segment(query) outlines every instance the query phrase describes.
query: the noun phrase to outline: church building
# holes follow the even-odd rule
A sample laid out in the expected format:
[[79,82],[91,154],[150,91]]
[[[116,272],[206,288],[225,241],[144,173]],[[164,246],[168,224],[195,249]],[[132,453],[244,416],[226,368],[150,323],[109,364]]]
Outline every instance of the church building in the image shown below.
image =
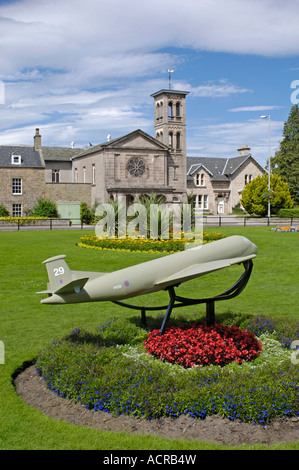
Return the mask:
[[153,94],[155,110],[154,118],[155,139],[139,129],[129,134],[93,147],[71,158],[73,168],[74,182],[88,182],[92,183],[91,194],[92,200],[102,202],[119,198],[125,198],[128,203],[132,202],[142,195],[149,195],[153,193],[163,197],[165,203],[181,203],[187,201],[186,172],[186,96],[188,92],[168,90],[162,90]]

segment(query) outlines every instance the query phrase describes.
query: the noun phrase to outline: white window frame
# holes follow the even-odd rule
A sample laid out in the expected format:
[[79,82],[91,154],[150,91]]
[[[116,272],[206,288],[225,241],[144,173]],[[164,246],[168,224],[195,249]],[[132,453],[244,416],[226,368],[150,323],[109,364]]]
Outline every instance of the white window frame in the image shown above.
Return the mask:
[[96,183],[96,168],[94,163],[92,166],[92,184],[95,185]]
[[22,178],[12,178],[12,194],[15,195],[22,195]]
[[20,165],[21,163],[21,155],[13,154],[11,156],[11,164],[14,165]]
[[208,201],[208,195],[204,195],[204,210],[208,210],[209,206]]
[[204,173],[197,173],[196,176],[196,186],[201,187],[205,186],[205,177],[206,177]]

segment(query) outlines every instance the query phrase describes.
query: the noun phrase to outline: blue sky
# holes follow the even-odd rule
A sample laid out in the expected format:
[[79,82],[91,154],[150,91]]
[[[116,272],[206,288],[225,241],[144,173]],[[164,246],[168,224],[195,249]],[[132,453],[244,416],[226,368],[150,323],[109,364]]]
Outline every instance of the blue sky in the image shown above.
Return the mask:
[[32,145],[36,126],[40,129],[43,145],[70,146],[73,141],[76,147],[105,142],[108,134],[115,138],[139,128],[153,136],[153,98],[149,95],[163,88],[168,88],[168,69],[173,69],[172,88],[191,92],[187,98],[187,156],[233,157],[237,155],[237,147],[248,145],[256,159],[264,166],[268,156],[268,121],[259,119],[261,115],[271,115],[271,153],[278,149],[286,119],[297,95],[291,84],[299,78],[299,0],[177,0],[32,0],[0,1],[0,145],[17,144]]

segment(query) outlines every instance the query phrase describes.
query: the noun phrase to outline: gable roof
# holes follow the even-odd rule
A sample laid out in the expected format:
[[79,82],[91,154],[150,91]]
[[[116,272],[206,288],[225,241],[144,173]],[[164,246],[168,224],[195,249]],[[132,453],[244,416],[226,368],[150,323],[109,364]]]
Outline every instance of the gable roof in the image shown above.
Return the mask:
[[[0,167],[21,168],[44,168],[44,163],[41,157],[40,153],[31,146],[11,146],[0,146]],[[12,155],[17,155],[21,156],[21,164],[17,165],[12,163]]]
[[199,168],[204,168],[210,175],[212,180],[217,181],[228,181],[233,174],[237,171],[239,167],[245,163],[248,159],[252,159],[259,167],[262,172],[265,172],[261,165],[253,158],[251,154],[229,158],[220,158],[198,157],[187,157],[187,179],[189,180],[193,178],[191,177],[201,169]]
[[161,150],[168,150],[167,146],[151,136],[143,131],[139,129],[125,135],[103,143],[90,148],[72,157],[72,160],[78,158],[103,150],[103,149],[118,148],[125,146],[135,139],[141,137],[144,141]]

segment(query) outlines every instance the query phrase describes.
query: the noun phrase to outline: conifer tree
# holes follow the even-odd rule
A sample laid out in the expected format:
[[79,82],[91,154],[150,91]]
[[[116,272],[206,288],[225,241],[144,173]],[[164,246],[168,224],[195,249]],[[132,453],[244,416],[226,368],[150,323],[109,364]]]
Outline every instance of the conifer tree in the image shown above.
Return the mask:
[[274,172],[280,176],[289,185],[290,193],[294,201],[294,203],[299,205],[299,112],[298,103],[291,108],[291,110],[288,119],[284,124],[283,139],[280,144],[280,149],[272,160],[271,165],[274,164]]

